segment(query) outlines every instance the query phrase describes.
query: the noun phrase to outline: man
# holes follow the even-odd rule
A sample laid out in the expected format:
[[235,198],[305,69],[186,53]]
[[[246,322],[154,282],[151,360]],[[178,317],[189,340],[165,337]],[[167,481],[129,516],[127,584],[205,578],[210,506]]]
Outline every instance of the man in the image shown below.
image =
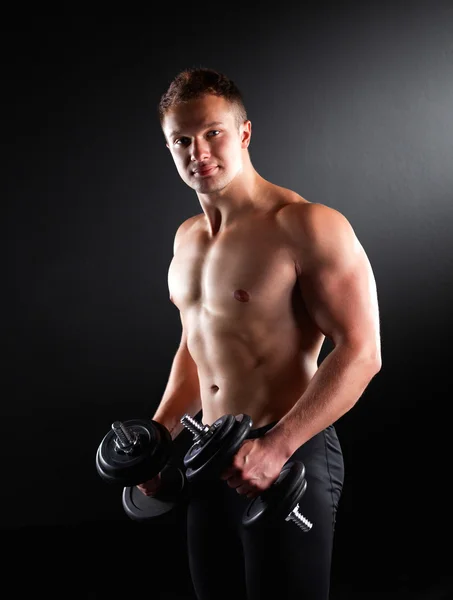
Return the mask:
[[[174,240],[174,255],[167,275],[171,300],[180,311],[182,333],[165,392],[153,418],[170,429],[173,440],[182,428],[180,420],[184,413],[194,415],[202,409],[203,423],[209,425],[225,414],[248,414],[254,422],[250,433],[219,481],[193,485],[187,516],[188,524],[189,562],[196,595],[202,600],[261,599],[269,597],[328,600],[335,519],[344,478],[342,454],[333,423],[353,407],[381,366],[379,320],[376,287],[370,263],[349,222],[341,213],[324,205],[307,201],[295,192],[267,181],[255,170],[250,157],[251,126],[238,87],[228,77],[213,70],[200,68],[183,71],[174,79],[159,103],[159,116],[166,143],[182,180],[196,192],[202,211],[179,225]],[[314,525],[308,534],[286,520],[269,526],[243,530],[241,523],[246,498],[254,498],[272,485],[288,459],[303,460],[308,485],[299,509]],[[326,336],[334,347],[319,366],[319,352]],[[150,496],[159,486],[159,477],[137,487]]]

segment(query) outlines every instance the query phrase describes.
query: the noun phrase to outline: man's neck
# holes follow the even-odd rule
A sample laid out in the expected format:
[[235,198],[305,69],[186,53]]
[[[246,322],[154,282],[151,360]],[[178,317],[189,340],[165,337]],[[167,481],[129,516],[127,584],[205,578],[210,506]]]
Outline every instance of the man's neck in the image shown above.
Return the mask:
[[242,218],[247,214],[262,210],[264,197],[264,192],[267,182],[254,171],[254,176],[246,181],[232,182],[226,189],[214,194],[198,194],[199,201],[207,220],[211,235],[215,235],[221,232]]

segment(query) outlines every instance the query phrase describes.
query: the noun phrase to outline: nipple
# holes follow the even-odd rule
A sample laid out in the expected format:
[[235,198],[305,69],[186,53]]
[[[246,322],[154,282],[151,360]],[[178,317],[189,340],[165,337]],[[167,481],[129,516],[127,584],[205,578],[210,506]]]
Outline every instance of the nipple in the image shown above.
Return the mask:
[[250,298],[249,294],[244,290],[240,289],[239,289],[234,292],[234,298],[239,301],[242,302],[248,302]]

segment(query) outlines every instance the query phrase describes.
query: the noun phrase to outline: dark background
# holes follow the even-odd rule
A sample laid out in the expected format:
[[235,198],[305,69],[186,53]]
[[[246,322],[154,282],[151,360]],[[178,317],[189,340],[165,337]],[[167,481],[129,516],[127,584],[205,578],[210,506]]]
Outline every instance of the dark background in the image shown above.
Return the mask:
[[174,522],[141,527],[124,516],[119,493],[104,483],[95,471],[95,451],[114,419],[148,418],[160,402],[180,336],[180,320],[168,297],[167,276],[175,230],[184,219],[201,211],[196,195],[179,178],[157,122],[156,107],[161,94],[181,68],[199,65],[221,70],[234,79],[243,92],[253,130],[250,149],[253,165],[265,178],[342,212],[351,222],[370,259],[377,281],[381,315],[383,367],[354,409],[336,423],[345,456],[346,481],[338,518],[333,571],[332,598],[446,598],[451,585],[451,511],[450,392],[453,271],[453,12],[451,2],[372,2],[364,3],[308,3],[274,7],[220,6],[159,7],[136,15],[70,16],[21,15],[6,22],[3,34],[3,170],[6,243],[3,323],[6,339],[2,411],[3,447],[0,525],[6,561],[3,566],[20,598],[38,590],[49,597],[108,598],[119,592],[153,598],[191,598],[184,544],[184,513],[175,515]]

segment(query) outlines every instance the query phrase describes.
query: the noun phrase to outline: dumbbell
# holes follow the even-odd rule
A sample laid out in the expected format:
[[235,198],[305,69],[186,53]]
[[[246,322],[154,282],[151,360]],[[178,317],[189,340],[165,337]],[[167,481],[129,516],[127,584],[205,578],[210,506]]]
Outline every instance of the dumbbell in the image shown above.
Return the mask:
[[[235,416],[228,414],[219,418],[210,426],[204,425],[186,414],[182,417],[181,422],[194,435],[194,442],[184,457],[183,461],[186,468],[186,474],[187,481],[204,480],[220,477],[221,473],[228,467],[245,439],[252,425],[252,420],[248,415],[242,414]],[[264,522],[268,522],[282,518],[295,523],[305,532],[309,532],[313,524],[299,512],[299,502],[307,488],[307,482],[305,478],[305,465],[300,461],[292,461],[285,464],[275,482],[246,506],[241,523],[248,528]]]
[[[96,452],[96,467],[100,476],[107,482],[124,486],[122,494],[123,509],[130,518],[137,521],[148,521],[165,515],[182,503],[185,497],[185,474],[173,461],[175,444],[169,432],[162,424],[152,420],[133,419],[124,422],[116,421],[111,425],[111,429],[103,438]],[[136,486],[160,474],[161,478],[161,486],[153,497],[145,496]]]

